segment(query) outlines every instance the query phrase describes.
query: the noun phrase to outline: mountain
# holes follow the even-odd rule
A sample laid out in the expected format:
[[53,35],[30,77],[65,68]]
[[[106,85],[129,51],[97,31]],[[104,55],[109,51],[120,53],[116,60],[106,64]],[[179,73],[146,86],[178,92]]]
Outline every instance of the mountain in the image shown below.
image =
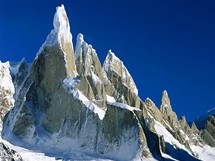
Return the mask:
[[200,135],[207,144],[213,147],[215,147],[215,108],[212,109],[208,111],[203,115],[200,116],[194,120],[194,122],[198,128],[199,130],[200,128]]
[[[210,147],[202,136],[195,124],[190,127],[184,116],[179,120],[171,105],[170,97],[165,89],[162,94],[160,109],[149,97],[144,102],[138,95],[138,90],[132,77],[122,61],[110,50],[109,50],[102,66],[97,53],[93,46],[85,42],[83,34],[78,34],[75,49],[72,40],[72,35],[70,31],[70,26],[64,5],[57,7],[53,22],[54,29],[50,33],[43,44],[40,48],[32,64],[26,63],[24,59],[18,63],[0,63],[0,80],[1,108],[2,142],[11,149],[24,160],[118,160],[122,161],[141,160],[215,160],[214,148]],[[10,156],[10,151],[4,155]],[[212,118],[211,124],[215,122]],[[212,129],[209,125],[207,129]]]

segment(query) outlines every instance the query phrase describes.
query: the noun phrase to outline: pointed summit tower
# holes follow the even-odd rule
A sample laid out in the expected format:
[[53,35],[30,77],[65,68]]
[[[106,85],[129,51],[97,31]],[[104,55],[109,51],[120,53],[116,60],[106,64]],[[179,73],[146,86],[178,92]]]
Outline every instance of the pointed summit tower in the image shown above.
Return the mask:
[[[47,54],[47,49],[50,50],[50,49],[53,50],[48,52],[50,53],[53,52],[54,48],[59,48],[58,54],[60,54],[64,56],[66,70],[68,75],[73,77],[77,75],[75,63],[74,51],[73,46],[72,39],[72,35],[70,31],[70,26],[68,18],[65,10],[64,5],[62,5],[56,8],[56,12],[54,16],[53,23],[54,28],[47,37],[41,48],[39,49],[38,54],[38,55],[44,52]],[[52,47],[52,49],[50,48],[51,47]]]
[[172,108],[168,94],[166,90],[164,90],[162,94],[162,96],[160,110],[164,117],[164,119],[165,119],[174,127],[178,126],[178,119],[176,114],[172,109]]
[[[134,81],[132,77],[126,67],[125,67],[123,62],[110,50],[109,50],[103,65],[103,68],[107,75],[109,80],[111,80],[112,83],[117,82],[119,81],[117,80],[121,80],[126,87],[133,93],[136,95],[138,95],[138,90]],[[117,87],[116,88],[117,90]]]
[[[33,116],[34,116],[33,111],[29,110],[32,107],[37,107],[37,109],[45,113],[46,119],[40,121],[41,125],[46,131],[51,132],[56,132],[60,130],[61,124],[60,118],[66,118],[68,114],[63,111],[68,111],[71,104],[70,96],[66,93],[63,87],[63,80],[69,76],[73,78],[77,76],[72,38],[72,35],[70,31],[70,27],[69,23],[65,9],[63,5],[57,7],[53,22],[54,29],[52,29],[50,33],[41,47],[32,65],[30,73],[26,80],[24,89],[20,95],[26,95],[26,99],[21,97],[20,104],[14,105],[18,108],[20,108],[20,113],[26,113],[17,118],[11,113],[11,117],[18,119],[15,125],[11,126],[12,131],[17,135],[26,136],[28,132],[26,129],[31,129],[32,133],[28,135],[33,135],[35,128],[34,122],[32,122]],[[25,129],[19,127],[22,126],[23,122],[27,122]],[[68,99],[63,101],[59,101],[59,98]]]

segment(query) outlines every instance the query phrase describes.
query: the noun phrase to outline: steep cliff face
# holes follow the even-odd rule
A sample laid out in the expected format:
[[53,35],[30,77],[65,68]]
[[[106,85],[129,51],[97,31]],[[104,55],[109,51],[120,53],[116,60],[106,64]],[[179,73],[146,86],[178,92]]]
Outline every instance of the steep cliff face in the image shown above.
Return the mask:
[[215,108],[212,109],[208,111],[204,114],[200,116],[193,121],[198,128],[199,129],[198,132],[199,134],[205,142],[209,145],[213,147],[215,147],[215,136],[214,138],[215,130]]
[[140,102],[142,102],[138,96],[138,90],[134,82],[134,81],[126,67],[124,65],[122,61],[110,50],[109,51],[103,64],[103,68],[109,80],[116,90],[117,92],[116,100],[138,108],[143,108],[143,104]]
[[[8,111],[14,106],[15,99],[15,88],[17,92],[18,91],[15,87],[13,81],[12,77],[14,76],[13,74],[19,73],[19,69],[21,68],[21,64],[19,63],[17,68],[12,68],[12,67],[9,62],[3,63],[0,60],[0,133],[2,136],[2,128],[4,119]],[[22,161],[22,157],[14,150],[10,148],[2,141],[1,136],[0,137],[0,160],[7,161],[7,160]],[[18,76],[21,78],[22,77],[22,73]],[[19,83],[18,81],[17,84]]]
[[213,147],[215,147],[215,118],[214,116],[210,116],[207,121],[205,125],[205,129],[204,127],[200,132],[200,135],[205,142],[209,145]]
[[0,60],[0,133],[2,129],[3,118],[4,120],[5,115],[10,108],[14,106],[14,101],[13,96],[15,92],[14,86],[12,80],[10,73],[9,66],[10,68],[10,66],[9,62],[3,63]]
[[45,42],[43,44],[39,50],[37,54],[39,55],[42,53],[45,55],[47,55],[53,51],[60,50],[58,54],[62,56],[64,59],[64,65],[66,69],[66,73],[70,76],[76,76],[77,73],[76,70],[74,55],[74,52],[72,40],[72,35],[70,31],[70,26],[69,22],[65,9],[63,5],[62,5],[58,7],[57,6],[56,12],[54,16],[53,24],[54,28],[47,37]]
[[178,125],[179,127],[178,120],[177,116],[175,112],[173,112],[169,97],[167,91],[165,90],[164,92],[163,90],[161,103],[160,110],[163,115],[165,120],[169,122],[173,128],[176,127],[177,129]]

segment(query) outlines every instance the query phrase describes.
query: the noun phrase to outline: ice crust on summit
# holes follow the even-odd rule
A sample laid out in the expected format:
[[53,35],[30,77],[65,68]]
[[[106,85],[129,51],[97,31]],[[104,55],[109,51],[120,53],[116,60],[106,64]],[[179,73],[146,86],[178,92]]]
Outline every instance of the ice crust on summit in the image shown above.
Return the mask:
[[[67,43],[72,44],[72,35],[70,31],[70,26],[68,18],[63,4],[62,5],[56,8],[56,12],[54,16],[53,24],[54,28],[47,37],[45,42],[44,42],[42,46],[39,50],[37,54],[37,55],[40,54],[45,46],[50,46],[58,44],[63,50]],[[72,47],[73,49],[73,44]]]

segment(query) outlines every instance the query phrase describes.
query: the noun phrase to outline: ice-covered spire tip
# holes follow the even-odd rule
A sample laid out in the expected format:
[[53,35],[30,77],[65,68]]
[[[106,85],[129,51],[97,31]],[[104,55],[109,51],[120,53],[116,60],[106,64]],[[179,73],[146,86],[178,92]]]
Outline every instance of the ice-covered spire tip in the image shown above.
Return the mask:
[[73,51],[72,36],[72,35],[70,31],[70,26],[68,18],[63,4],[60,6],[56,7],[56,11],[54,16],[53,23],[54,28],[47,37],[45,42],[44,42],[42,46],[39,50],[37,54],[37,55],[41,53],[41,52],[45,46],[49,46],[56,45],[56,44],[60,45],[61,49],[65,50],[67,45],[67,44],[71,44],[70,45]]
[[64,5],[62,4],[63,5],[59,6],[56,8],[56,12],[54,16],[53,24],[55,31],[65,30],[69,32],[70,32],[70,27],[67,15],[65,9]]
[[168,94],[167,90],[165,90],[161,93],[164,95],[168,96]]
[[109,49],[107,57],[108,56],[110,57],[113,58],[111,57],[116,58],[115,54],[113,53],[111,49]]

